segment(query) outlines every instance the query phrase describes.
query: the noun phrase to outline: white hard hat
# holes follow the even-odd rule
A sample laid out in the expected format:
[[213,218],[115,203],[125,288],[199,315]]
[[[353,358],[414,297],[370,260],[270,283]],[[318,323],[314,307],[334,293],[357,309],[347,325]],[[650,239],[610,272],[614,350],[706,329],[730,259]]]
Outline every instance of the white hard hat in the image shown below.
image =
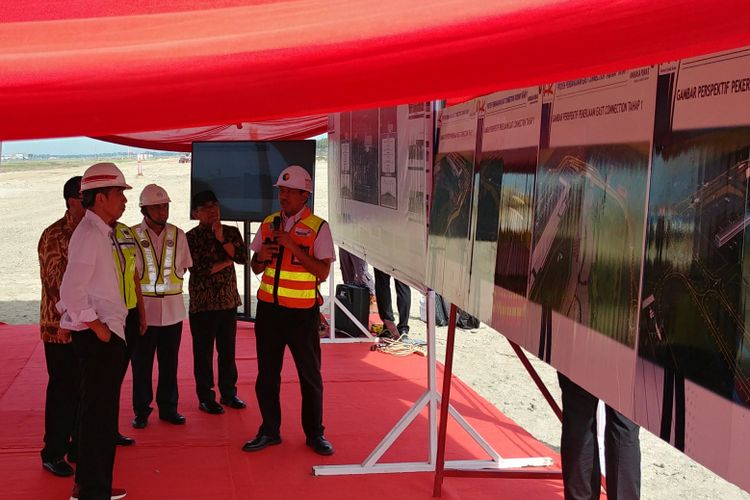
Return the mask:
[[165,189],[155,184],[150,184],[145,186],[140,195],[139,205],[140,207],[163,204],[171,202],[171,201]]
[[91,166],[85,171],[81,181],[81,192],[92,189],[108,187],[121,187],[125,189],[132,189],[132,187],[126,183],[124,175],[114,163],[98,163]]
[[302,167],[298,165],[290,165],[282,171],[278,178],[277,183],[273,185],[276,187],[285,187],[302,190],[312,193],[313,189],[312,180],[308,172]]

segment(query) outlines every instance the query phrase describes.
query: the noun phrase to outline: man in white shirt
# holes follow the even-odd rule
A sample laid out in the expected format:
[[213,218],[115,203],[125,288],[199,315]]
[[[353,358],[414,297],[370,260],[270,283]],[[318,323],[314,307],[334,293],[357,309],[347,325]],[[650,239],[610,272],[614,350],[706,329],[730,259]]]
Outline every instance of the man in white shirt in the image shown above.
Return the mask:
[[141,193],[139,206],[144,217],[142,223],[133,227],[139,249],[136,261],[141,290],[144,302],[148,327],[145,334],[137,339],[132,355],[134,428],[143,428],[147,425],[153,399],[152,372],[155,352],[158,357],[159,375],[156,398],[160,419],[175,425],[185,424],[185,417],[177,411],[178,398],[177,375],[179,346],[181,341],[182,323],[186,316],[182,293],[184,273],[193,265],[185,233],[174,225],[168,223],[170,198],[163,188],[155,184],[148,184]]
[[120,289],[123,285],[120,276],[113,231],[109,225],[123,214],[127,200],[123,190],[132,188],[126,183],[121,171],[113,163],[99,163],[88,167],[81,180],[82,203],[87,212],[71,236],[68,253],[68,262],[60,289],[60,300],[57,307],[62,313],[60,327],[72,331],[73,346],[81,371],[81,395],[78,420],[78,457],[73,498],[87,499],[122,498],[126,492],[112,487],[122,366],[125,358],[125,340],[124,331],[127,308]]

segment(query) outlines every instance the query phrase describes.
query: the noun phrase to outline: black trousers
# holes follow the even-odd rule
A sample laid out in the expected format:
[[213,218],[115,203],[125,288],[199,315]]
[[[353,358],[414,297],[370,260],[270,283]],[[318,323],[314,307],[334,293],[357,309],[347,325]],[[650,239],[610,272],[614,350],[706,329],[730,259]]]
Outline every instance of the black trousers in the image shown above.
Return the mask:
[[236,308],[224,310],[190,313],[189,319],[193,343],[194,374],[198,399],[202,402],[215,401],[216,395],[214,390],[213,353],[215,343],[218,356],[218,387],[222,398],[231,398],[237,394],[236,386],[238,375],[235,358],[236,328]]
[[[375,292],[379,316],[383,320],[395,321],[392,306],[392,301],[390,287],[390,282],[391,276],[376,268],[374,269],[375,279]],[[400,333],[408,333],[409,329],[409,318],[411,302],[411,292],[409,286],[394,278],[397,298],[397,307],[399,315],[399,320],[397,327]]]
[[151,403],[153,399],[152,374],[155,353],[158,359],[158,382],[156,400],[160,415],[167,416],[177,412],[178,396],[177,376],[178,358],[182,329],[182,321],[175,324],[166,326],[149,326],[145,334],[137,339],[132,356],[133,388],[133,408],[135,415],[147,416],[152,412]]
[[[120,380],[120,387],[127,372],[128,367],[132,357],[133,352],[139,340],[140,321],[137,307],[128,310],[125,325],[125,355],[123,359]],[[119,425],[118,423],[117,435],[119,435]]]
[[[587,500],[600,498],[601,474],[597,436],[597,427],[596,414],[598,399],[563,375],[558,373],[559,382],[562,392],[563,414],[561,450],[565,500]],[[606,406],[605,445],[606,479],[607,495],[610,500],[625,500],[638,499],[640,495],[640,458],[639,427],[611,407]]]
[[128,310],[125,326],[126,354],[123,365],[123,379],[125,375],[135,347],[138,341],[140,336],[139,332],[140,328],[140,323],[138,309],[135,307]]
[[46,393],[44,447],[41,452],[42,462],[61,460],[69,452],[77,456],[75,433],[75,425],[80,393],[80,372],[77,359],[72,344],[60,344],[43,342],[48,376],[48,383]]
[[75,478],[80,487],[80,500],[99,499],[108,500],[111,495],[119,405],[120,386],[122,381],[122,367],[125,357],[125,342],[113,332],[109,343],[101,342],[91,329],[72,333],[74,351],[81,370],[81,393],[78,426],[78,458]]
[[339,247],[339,264],[343,283],[360,285],[368,288],[370,295],[375,293],[373,277],[370,275],[366,261],[350,253],[343,248]]
[[322,422],[323,383],[320,370],[321,364],[321,352],[318,331],[320,319],[319,308],[301,309],[286,308],[259,300],[257,307],[255,328],[258,370],[255,388],[258,403],[262,418],[259,434],[275,437],[280,436],[281,416],[280,397],[281,375],[285,346],[289,347],[297,369],[302,398],[301,420],[305,435],[309,438],[322,436],[324,429]]

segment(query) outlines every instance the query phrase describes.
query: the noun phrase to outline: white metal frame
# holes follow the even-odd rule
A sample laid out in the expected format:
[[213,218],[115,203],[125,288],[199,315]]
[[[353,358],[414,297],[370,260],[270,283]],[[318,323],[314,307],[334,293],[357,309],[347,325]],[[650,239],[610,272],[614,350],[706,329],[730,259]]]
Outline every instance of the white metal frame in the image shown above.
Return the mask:
[[[379,342],[379,338],[373,336],[367,327],[361,324],[357,318],[339,301],[335,294],[335,280],[333,270],[329,274],[329,303],[331,308],[329,322],[330,329],[327,337],[321,337],[321,343],[346,343]],[[335,318],[336,306],[364,333],[365,337],[337,337],[335,327]]]
[[[435,472],[437,455],[438,425],[437,410],[441,400],[441,395],[437,390],[436,373],[437,359],[436,355],[435,314],[435,292],[430,289],[427,293],[427,355],[428,385],[426,390],[365,459],[360,464],[338,465],[317,465],[312,468],[315,476],[324,476],[408,472]],[[485,469],[514,469],[524,467],[537,467],[553,465],[551,457],[504,458],[469,424],[453,406],[449,404],[449,413],[456,421],[489,456],[487,460],[478,459],[445,461],[445,468],[468,470]],[[428,407],[428,439],[427,460],[422,462],[377,463],[380,459],[421,412],[426,406]]]

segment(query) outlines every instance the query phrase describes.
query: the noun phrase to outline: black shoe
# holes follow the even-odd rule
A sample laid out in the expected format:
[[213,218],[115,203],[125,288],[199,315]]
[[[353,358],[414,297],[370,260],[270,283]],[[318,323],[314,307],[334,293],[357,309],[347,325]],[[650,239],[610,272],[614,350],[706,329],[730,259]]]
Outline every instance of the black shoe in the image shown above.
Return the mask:
[[242,450],[246,452],[253,452],[262,450],[269,446],[281,444],[282,441],[280,437],[275,437],[275,438],[265,435],[257,435],[254,439],[247,442],[243,445]]
[[224,408],[215,401],[207,401],[199,403],[199,407],[200,410],[210,414],[216,414],[214,415],[222,414],[225,412]]
[[[111,492],[109,496],[110,500],[119,500],[127,496],[126,490],[121,488],[111,488]],[[75,483],[72,490],[69,500],[78,500],[80,493],[80,488],[79,484]]]
[[132,427],[136,429],[142,429],[146,427],[148,423],[148,416],[144,415],[136,415],[132,422]]
[[42,463],[43,468],[47,470],[53,474],[60,477],[68,477],[74,475],[74,469],[62,458],[57,460],[51,461],[47,461]]
[[174,425],[182,425],[186,423],[186,418],[181,414],[176,411],[170,414],[160,415],[158,419],[165,421]]
[[334,454],[334,450],[330,442],[322,436],[320,436],[313,438],[306,438],[306,445],[312,448],[318,454],[327,456]]
[[247,404],[235,395],[230,398],[221,398],[220,403],[224,405],[229,406],[234,409],[245,409]]
[[116,445],[121,446],[130,446],[135,444],[137,442],[132,438],[128,437],[118,433],[117,437],[116,438]]

